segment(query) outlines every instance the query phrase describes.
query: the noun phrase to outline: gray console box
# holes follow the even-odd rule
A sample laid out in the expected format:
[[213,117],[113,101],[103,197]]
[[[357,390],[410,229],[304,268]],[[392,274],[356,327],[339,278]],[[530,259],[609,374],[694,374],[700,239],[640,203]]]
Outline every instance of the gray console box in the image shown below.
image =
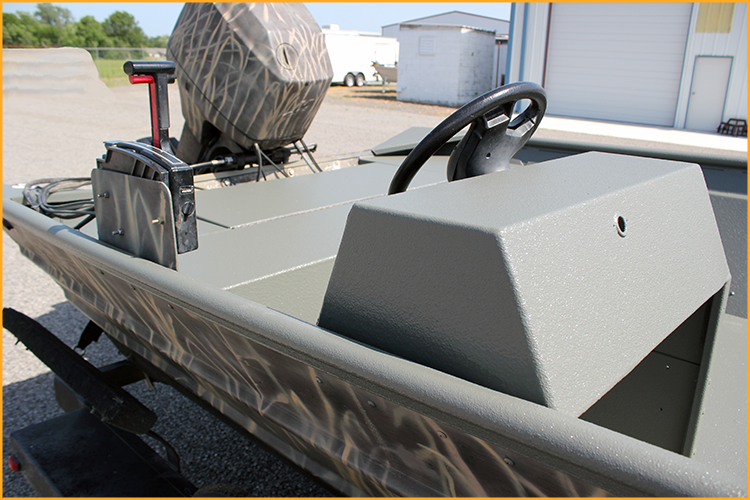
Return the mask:
[[[351,210],[319,318],[319,326],[475,383],[577,416],[581,414],[626,375],[688,317],[725,286],[731,278],[701,170],[697,165],[600,153],[589,153],[454,182],[429,186],[393,196],[357,203]],[[714,330],[717,315],[713,315],[706,329]]]

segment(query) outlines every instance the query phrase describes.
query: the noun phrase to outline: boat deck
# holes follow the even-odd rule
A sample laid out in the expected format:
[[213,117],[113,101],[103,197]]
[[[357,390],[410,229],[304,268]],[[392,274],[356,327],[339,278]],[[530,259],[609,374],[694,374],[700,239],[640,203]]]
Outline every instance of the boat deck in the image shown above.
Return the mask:
[[[311,323],[316,322],[351,206],[358,201],[384,196],[392,178],[404,157],[363,158],[363,164],[318,175],[306,175],[277,182],[246,183],[226,188],[196,191],[199,249],[179,256],[178,267],[181,273]],[[413,181],[413,188],[445,182],[445,158],[434,158],[425,165]]]

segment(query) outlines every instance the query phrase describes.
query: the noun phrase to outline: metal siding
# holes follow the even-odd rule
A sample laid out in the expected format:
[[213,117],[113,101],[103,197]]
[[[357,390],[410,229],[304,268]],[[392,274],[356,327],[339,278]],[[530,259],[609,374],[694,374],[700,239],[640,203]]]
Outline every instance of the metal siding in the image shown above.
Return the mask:
[[[397,84],[397,97],[399,101],[414,102],[458,107],[491,89],[492,76],[491,74],[494,43],[494,33],[453,26],[429,26],[401,24],[399,72]],[[434,37],[434,55],[425,55],[421,50],[426,37]]]
[[494,34],[462,28],[460,35],[459,57],[458,66],[459,75],[456,104],[462,105],[487,92],[492,90],[492,61],[494,53],[495,41]]
[[552,11],[546,85],[549,103],[548,113],[561,115],[670,126],[674,121],[692,4],[556,4]]
[[[460,27],[423,26],[402,24],[399,37],[400,45],[399,74],[397,84],[397,99],[401,101],[448,105],[455,105],[458,93],[459,81],[459,67]],[[435,36],[435,55],[419,55],[420,38],[426,36]]]
[[447,13],[429,16],[405,22],[402,24],[434,25],[447,26],[462,26],[473,27],[493,31],[497,34],[508,34],[509,28],[509,21],[490,17],[454,11]]
[[[681,127],[685,126],[690,90],[696,57],[703,56],[732,57],[733,62],[726,94],[723,119],[736,118],[747,118],[747,5],[738,2],[735,6],[732,29],[730,33],[692,33],[687,47],[680,101],[675,123]],[[697,23],[698,9],[692,16]]]
[[506,82],[510,82],[517,81],[516,62],[518,58],[518,47],[514,45],[515,35],[514,37],[516,22],[516,5],[515,3],[511,5],[510,27],[508,45],[508,56],[506,60]]

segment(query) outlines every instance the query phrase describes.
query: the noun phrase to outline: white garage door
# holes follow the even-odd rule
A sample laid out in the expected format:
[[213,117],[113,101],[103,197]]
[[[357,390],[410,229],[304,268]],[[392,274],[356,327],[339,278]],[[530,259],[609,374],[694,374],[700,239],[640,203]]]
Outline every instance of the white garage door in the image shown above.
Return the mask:
[[550,29],[545,84],[549,102],[548,113],[570,116],[669,126],[673,125],[691,12],[691,4],[664,4],[632,3],[626,4],[594,3],[580,4],[554,3],[551,9]]

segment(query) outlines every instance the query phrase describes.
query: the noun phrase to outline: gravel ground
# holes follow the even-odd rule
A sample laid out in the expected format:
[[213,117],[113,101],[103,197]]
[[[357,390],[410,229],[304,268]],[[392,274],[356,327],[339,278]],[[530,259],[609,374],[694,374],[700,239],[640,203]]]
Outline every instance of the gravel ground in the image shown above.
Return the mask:
[[[145,86],[124,86],[111,89],[88,83],[84,92],[61,88],[52,82],[45,87],[37,85],[30,91],[5,90],[3,100],[3,184],[13,184],[41,178],[89,176],[97,157],[103,153],[102,141],[116,139],[134,139],[149,135],[148,95]],[[236,484],[253,496],[328,496],[335,494],[263,448],[244,438],[169,387],[158,384],[156,393],[140,382],[127,388],[160,417],[154,430],[174,445],[181,457],[184,474],[198,487],[218,483]],[[308,144],[318,143],[318,155],[324,156],[365,150],[412,126],[434,126],[451,112],[450,108],[398,103],[393,90],[383,95],[378,88],[351,89],[332,87],[305,139]],[[9,471],[7,460],[10,451],[9,434],[18,429],[62,414],[54,399],[52,385],[53,377],[49,370],[4,330],[3,339],[3,492],[5,497],[35,496],[22,475]],[[60,288],[45,274],[19,253],[17,245],[3,232],[3,306],[14,308],[34,318],[72,347],[88,320],[66,301]],[[106,340],[89,346],[85,356],[94,364],[100,366],[121,359],[114,347]],[[170,92],[172,135],[179,136],[183,124],[177,89],[173,86]],[[38,73],[45,73],[41,67],[34,70]]]

